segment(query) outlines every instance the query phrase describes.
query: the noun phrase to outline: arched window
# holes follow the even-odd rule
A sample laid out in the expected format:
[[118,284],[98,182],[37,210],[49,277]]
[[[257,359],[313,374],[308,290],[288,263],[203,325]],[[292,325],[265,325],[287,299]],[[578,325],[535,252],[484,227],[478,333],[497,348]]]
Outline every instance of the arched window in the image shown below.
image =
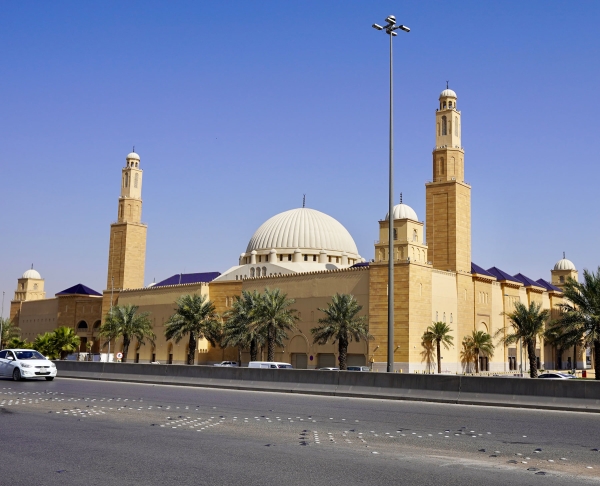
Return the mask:
[[266,267],[262,267],[262,274],[263,276],[267,276],[267,271]]
[[99,320],[97,321],[93,324],[93,329],[98,329],[100,326],[101,325],[101,321]]
[[564,283],[565,279],[564,281],[564,276],[560,276],[559,279],[560,283]]
[[452,109],[452,101],[450,101],[448,105],[450,109],[451,107]]
[[414,230],[413,231],[413,242],[418,242],[418,234],[416,229]]
[[439,319],[438,315],[438,312],[436,310],[435,319],[437,323]]
[[258,267],[256,269],[256,276],[259,277],[261,276],[261,269],[262,268]]
[[456,115],[455,120],[455,132],[456,136],[459,136],[459,127],[458,118]]
[[450,323],[453,323],[453,316],[451,312],[450,317]]
[[138,186],[138,178],[139,174],[137,173],[136,172],[134,179],[134,188],[137,188]]
[[447,108],[446,107],[446,103],[444,100],[442,107],[443,105],[443,109]]
[[393,230],[393,239],[396,240],[397,240],[397,230],[395,227]]
[[442,116],[442,135],[447,135],[447,120],[446,116]]
[[84,330],[88,329],[88,326],[86,322],[84,321],[80,321],[77,326],[77,329],[80,330]]
[[124,177],[124,187],[128,187],[128,174],[126,173]]
[[444,311],[443,316],[443,321],[445,324],[446,320],[446,314]]
[[255,270],[256,269],[252,268],[250,270],[250,276],[251,278],[255,276]]
[[445,164],[443,156],[440,160],[440,174],[444,174],[445,172]]

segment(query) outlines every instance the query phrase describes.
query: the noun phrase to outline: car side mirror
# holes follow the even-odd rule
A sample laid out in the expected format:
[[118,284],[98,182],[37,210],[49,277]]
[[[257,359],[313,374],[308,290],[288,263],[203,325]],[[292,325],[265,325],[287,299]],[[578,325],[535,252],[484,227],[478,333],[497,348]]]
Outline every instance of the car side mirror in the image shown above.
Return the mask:
[[7,359],[9,360],[13,360],[15,359],[11,356],[7,356]]

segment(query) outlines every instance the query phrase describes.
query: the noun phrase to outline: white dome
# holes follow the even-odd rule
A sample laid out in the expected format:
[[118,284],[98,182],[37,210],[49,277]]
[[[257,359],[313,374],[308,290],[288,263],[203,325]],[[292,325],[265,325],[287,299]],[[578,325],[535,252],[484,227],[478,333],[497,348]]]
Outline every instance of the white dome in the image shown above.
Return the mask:
[[22,278],[29,279],[41,279],[41,275],[37,271],[32,268],[32,269],[27,270],[22,276]]
[[302,249],[346,252],[350,256],[354,257],[358,256],[358,250],[352,237],[342,224],[333,218],[317,210],[305,208],[298,208],[275,215],[260,226],[249,241],[246,251],[247,254],[257,250],[285,249],[290,250]]
[[[405,204],[401,203],[394,206],[393,210],[393,214],[394,220],[401,219],[410,219],[415,221],[419,221],[416,212],[409,206]],[[389,212],[385,215],[385,220],[389,220]]]
[[127,160],[131,159],[140,160],[140,158],[138,154],[134,152],[132,152],[128,154],[126,158]]
[[576,268],[574,264],[569,260],[565,258],[563,258],[556,263],[554,267],[554,270],[576,270]]
[[457,98],[456,92],[450,89],[446,89],[442,91],[440,95],[440,98],[445,97],[452,97]]

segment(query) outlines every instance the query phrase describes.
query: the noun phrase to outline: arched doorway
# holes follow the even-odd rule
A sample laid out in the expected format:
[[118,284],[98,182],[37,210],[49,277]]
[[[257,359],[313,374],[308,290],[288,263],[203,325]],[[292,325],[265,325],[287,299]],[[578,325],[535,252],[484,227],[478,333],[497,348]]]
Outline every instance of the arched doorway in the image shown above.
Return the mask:
[[290,353],[291,363],[294,368],[299,369],[306,369],[308,366],[308,343],[306,337],[302,335],[298,335],[293,337],[290,343],[288,348]]
[[168,344],[167,351],[167,364],[172,364],[173,362],[173,345],[170,341]]
[[88,333],[88,326],[87,321],[83,320],[78,323],[76,327],[76,331],[80,338],[79,353],[87,353],[87,340],[88,342],[87,336],[81,336]]

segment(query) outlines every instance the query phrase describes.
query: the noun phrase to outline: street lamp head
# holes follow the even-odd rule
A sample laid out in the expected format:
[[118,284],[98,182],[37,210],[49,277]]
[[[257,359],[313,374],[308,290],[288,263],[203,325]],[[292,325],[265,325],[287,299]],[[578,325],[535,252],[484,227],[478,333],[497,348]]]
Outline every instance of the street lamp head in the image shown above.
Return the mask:
[[396,19],[394,15],[390,15],[386,18],[386,22],[393,25],[396,23]]
[[371,26],[377,30],[383,30],[383,27],[377,24],[374,24]]
[[397,36],[397,33],[392,31],[391,34],[393,36]]
[[410,28],[406,26],[402,25],[400,25],[399,28],[404,31],[406,32],[410,32]]

